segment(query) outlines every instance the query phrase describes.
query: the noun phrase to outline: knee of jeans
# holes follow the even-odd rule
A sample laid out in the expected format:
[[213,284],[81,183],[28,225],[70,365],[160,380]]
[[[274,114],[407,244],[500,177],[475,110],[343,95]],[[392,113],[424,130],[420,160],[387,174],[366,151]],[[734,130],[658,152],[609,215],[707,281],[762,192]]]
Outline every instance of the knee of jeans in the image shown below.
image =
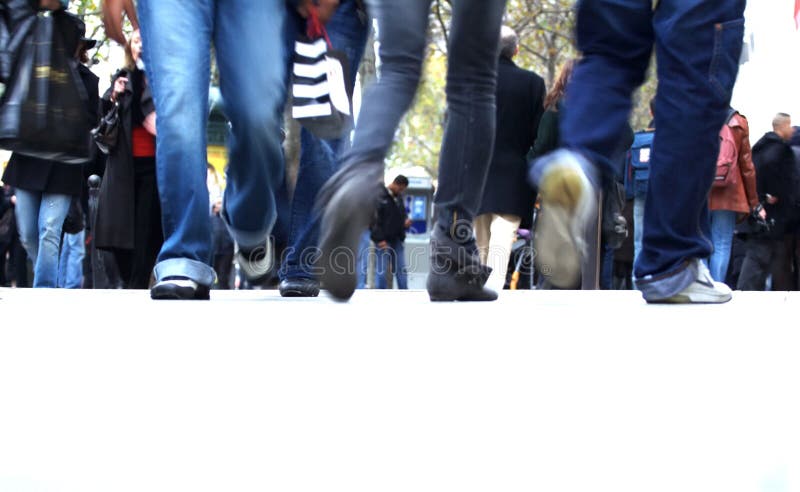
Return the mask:
[[384,83],[406,87],[415,90],[421,79],[423,60],[412,55],[395,54],[383,60],[383,64],[381,69]]
[[38,249],[38,234],[24,233],[20,229],[19,236],[20,242],[25,251],[31,256],[35,256],[35,253]]
[[496,73],[492,68],[491,63],[484,66],[460,66],[454,65],[448,68],[447,81],[447,96],[451,97],[456,94],[469,94],[473,96],[481,96],[488,98],[494,99],[496,92]]
[[247,104],[232,106],[226,108],[229,117],[232,123],[233,131],[236,133],[244,132],[268,135],[274,135],[275,140],[279,139],[281,122],[279,114],[274,108],[270,108],[268,104],[250,102]]

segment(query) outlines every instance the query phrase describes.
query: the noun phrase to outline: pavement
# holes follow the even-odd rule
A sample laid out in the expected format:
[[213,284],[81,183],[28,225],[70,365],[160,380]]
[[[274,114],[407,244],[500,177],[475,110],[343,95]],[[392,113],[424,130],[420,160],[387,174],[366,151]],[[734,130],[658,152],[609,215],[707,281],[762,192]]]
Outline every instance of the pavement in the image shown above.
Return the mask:
[[316,299],[281,299],[275,291],[212,291],[212,301],[151,301],[146,291],[0,289],[0,492],[233,491],[705,491],[800,491],[800,293],[737,293],[726,306],[647,306],[636,292],[505,291],[495,303],[430,303],[423,291],[358,291],[349,303],[338,303],[322,295]]

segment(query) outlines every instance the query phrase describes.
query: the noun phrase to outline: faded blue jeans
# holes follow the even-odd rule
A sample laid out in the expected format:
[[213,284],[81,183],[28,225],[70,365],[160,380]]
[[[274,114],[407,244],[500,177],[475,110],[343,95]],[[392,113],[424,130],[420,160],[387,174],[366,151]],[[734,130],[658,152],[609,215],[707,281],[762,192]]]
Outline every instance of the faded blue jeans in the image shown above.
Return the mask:
[[[316,196],[320,188],[336,171],[339,152],[349,144],[349,133],[338,140],[321,140],[305,129],[301,130],[301,152],[297,180],[292,200],[288,242],[288,248],[284,255],[279,273],[280,279],[295,278],[314,278],[313,265],[317,255],[319,228],[319,218],[313,213]],[[368,33],[368,25],[359,18],[355,0],[342,0],[338,9],[326,26],[327,33],[335,50],[342,51],[347,55],[349,63],[349,84],[354,85],[360,62],[363,54]],[[291,13],[286,32],[287,54],[291,54],[298,31],[303,28],[306,22]]]
[[33,265],[34,280],[33,287],[54,288],[58,287],[58,280],[61,234],[64,221],[68,213],[72,197],[68,195],[37,192],[17,188],[15,214],[21,243],[26,251]]
[[[711,1],[703,0],[661,0],[654,10],[652,0],[583,0],[578,3],[577,24],[577,47],[584,55],[576,67],[567,91],[560,129],[564,145],[583,154],[609,174],[614,171],[610,161],[629,116],[633,92],[643,81],[654,48],[656,53],[659,85],[655,103],[655,137],[653,145],[641,250],[635,265],[636,284],[647,300],[672,296],[693,282],[698,274],[693,260],[709,257],[712,249],[709,233],[707,197],[714,175],[719,144],[718,133],[728,111],[732,88],[736,79],[744,31],[744,0]],[[598,115],[602,115],[603,124],[586,124]]]
[[232,237],[243,249],[251,249],[265,244],[276,218],[275,191],[283,180],[284,163],[280,141],[280,130],[285,99],[285,64],[275,61],[284,59],[283,31],[287,4],[282,0],[140,0],[138,4],[146,66],[157,110],[157,177],[162,210],[164,241],[154,269],[157,282],[169,276],[187,277],[202,285],[211,286],[216,276],[212,267],[212,235],[208,212],[206,137],[211,45],[215,48],[226,115],[232,126],[229,144],[229,163],[223,209]]
[[82,287],[83,281],[83,262],[85,255],[85,230],[75,234],[63,234],[59,264],[58,281],[58,287],[65,288],[78,289]]
[[397,281],[398,289],[404,290],[408,289],[404,242],[400,240],[388,242],[388,246],[384,249],[376,248],[376,289],[388,289],[392,288],[392,284],[387,280],[387,274],[390,265],[393,274]]
[[710,212],[710,224],[711,238],[714,250],[708,261],[711,275],[714,280],[720,282],[725,282],[729,264],[731,253],[737,213],[729,210],[714,210]]

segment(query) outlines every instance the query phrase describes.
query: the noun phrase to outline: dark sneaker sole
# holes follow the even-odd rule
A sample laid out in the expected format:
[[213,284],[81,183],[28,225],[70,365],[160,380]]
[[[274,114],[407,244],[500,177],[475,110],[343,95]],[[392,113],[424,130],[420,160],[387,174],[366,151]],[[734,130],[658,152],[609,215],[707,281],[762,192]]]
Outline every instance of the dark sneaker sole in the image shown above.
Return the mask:
[[318,297],[320,290],[319,288],[314,289],[308,288],[279,288],[279,292],[282,298],[283,297],[291,298],[296,297]]
[[150,291],[151,299],[156,300],[210,300],[209,288],[201,286],[196,289],[189,287],[183,287],[172,285],[162,285],[160,286],[154,286]]
[[357,268],[358,252],[361,236],[367,229],[374,213],[375,203],[379,189],[368,173],[362,176],[356,175],[344,182],[325,205],[320,234],[320,247],[321,253],[317,266],[321,269],[320,282],[335,300],[345,301],[352,297],[357,285]]

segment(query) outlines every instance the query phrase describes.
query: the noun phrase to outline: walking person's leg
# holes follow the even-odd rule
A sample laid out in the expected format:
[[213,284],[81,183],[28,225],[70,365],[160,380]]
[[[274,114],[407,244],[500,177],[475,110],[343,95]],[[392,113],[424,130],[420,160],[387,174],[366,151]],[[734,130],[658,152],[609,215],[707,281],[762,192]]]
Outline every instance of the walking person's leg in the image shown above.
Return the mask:
[[392,244],[393,256],[393,270],[397,283],[398,289],[403,290],[408,290],[407,268],[405,254],[404,241],[400,240],[401,241],[396,241]]
[[376,282],[376,289],[385,289],[389,288],[389,284],[387,280],[387,274],[392,261],[391,257],[392,255],[390,246],[386,246],[385,248],[376,247],[376,252],[375,274]]
[[772,240],[751,237],[747,239],[745,246],[746,252],[736,286],[738,290],[747,291],[764,291],[766,287],[766,280],[769,273],[770,258],[773,251]]
[[487,265],[492,268],[492,272],[487,282],[487,287],[497,291],[502,290],[505,285],[508,271],[508,266],[511,256],[511,249],[516,239],[519,226],[521,222],[521,218],[514,215],[504,214],[504,215],[494,215],[491,225],[491,237],[489,245],[489,253]]
[[34,265],[34,277],[33,288],[40,287],[54,288],[58,287],[58,276],[61,242],[63,223],[68,213],[72,197],[64,194],[44,193],[41,198],[38,220],[38,234],[39,240],[38,251]]
[[274,261],[270,236],[277,217],[276,194],[284,179],[284,161],[280,138],[285,98],[286,65],[275,61],[285,59],[284,24],[286,16],[286,2],[281,0],[217,0],[214,40],[220,72],[220,88],[232,130],[229,142],[230,163],[227,170],[227,179],[222,212],[234,241],[239,245],[238,263],[250,280],[268,275]]
[[38,192],[34,192],[18,188],[16,192],[15,218],[19,241],[31,262],[35,264],[37,259],[39,247],[39,228],[38,224],[39,216],[39,211],[42,201],[42,194]]
[[718,134],[729,108],[731,93],[736,78],[744,33],[744,0],[734,0],[722,3],[699,0],[661,1],[654,13],[659,84],[655,105],[656,131],[651,162],[642,251],[635,266],[637,285],[647,301],[704,302],[725,302],[731,298],[730,289],[710,279],[700,259],[710,256],[712,247],[706,233],[709,229],[707,208],[708,194],[714,175],[719,143]]
[[469,300],[488,301],[497,299],[497,293],[484,287],[491,270],[481,263],[473,233],[472,224],[480,205],[494,144],[496,112],[495,99],[500,30],[506,0],[465,0],[454,3],[449,43],[447,86],[448,116],[443,138],[439,164],[439,184],[434,200],[437,211],[437,220],[431,236],[431,268],[426,285],[431,301]]
[[368,90],[364,97],[351,149],[341,158],[342,166],[323,187],[318,198],[322,213],[320,232],[320,277],[323,284],[336,299],[348,300],[357,285],[356,260],[360,236],[369,226],[383,182],[384,160],[394,139],[396,129],[402,117],[411,105],[420,79],[427,41],[426,37],[431,0],[404,0],[402,4],[389,0],[373,0],[368,3],[371,13],[378,21],[379,54],[381,62],[380,77]]
[[724,282],[727,274],[730,258],[733,240],[733,236],[736,223],[736,212],[727,210],[715,210],[711,212],[711,239],[713,246],[713,252],[710,257],[709,262],[709,269],[714,280],[720,282]]
[[[349,134],[338,140],[321,140],[304,128],[301,132],[301,150],[298,174],[291,206],[291,217],[287,252],[284,256],[279,273],[281,280],[279,289],[282,296],[317,296],[319,291],[319,283],[314,274],[313,265],[318,256],[319,218],[314,212],[313,207],[318,192],[335,171],[339,154],[349,143]],[[328,36],[334,48],[345,53],[349,62],[347,83],[353,87],[364,50],[368,31],[367,19],[362,19],[357,10],[357,0],[343,0],[336,12],[326,26]],[[292,35],[289,46],[293,46],[297,27],[286,30]],[[296,24],[290,15],[289,24]]]
[[[161,217],[164,239],[154,270],[157,284],[151,289],[151,297],[158,299],[209,299],[208,290],[216,277],[210,265],[212,241],[208,209],[206,138],[211,41],[218,7],[217,2],[210,0],[187,2],[180,0],[140,0],[138,6],[143,42],[143,54],[158,116],[157,123],[156,172],[162,213]],[[226,15],[234,15],[235,8]]]
[[[536,160],[529,176],[537,185],[543,201],[535,241],[537,268],[546,275],[549,283],[560,288],[574,288],[580,284],[582,263],[589,253],[587,249],[587,229],[590,223],[597,220],[597,190],[602,182],[602,174],[612,176],[616,169],[610,159],[619,145],[620,136],[624,135],[632,105],[631,98],[634,90],[643,83],[653,48],[652,2],[644,0],[584,0],[578,3],[576,31],[578,49],[584,54],[575,68],[565,96],[563,113],[560,119],[560,133],[565,150],[559,150]],[[603,124],[586,124],[598,115],[603,115]]]

